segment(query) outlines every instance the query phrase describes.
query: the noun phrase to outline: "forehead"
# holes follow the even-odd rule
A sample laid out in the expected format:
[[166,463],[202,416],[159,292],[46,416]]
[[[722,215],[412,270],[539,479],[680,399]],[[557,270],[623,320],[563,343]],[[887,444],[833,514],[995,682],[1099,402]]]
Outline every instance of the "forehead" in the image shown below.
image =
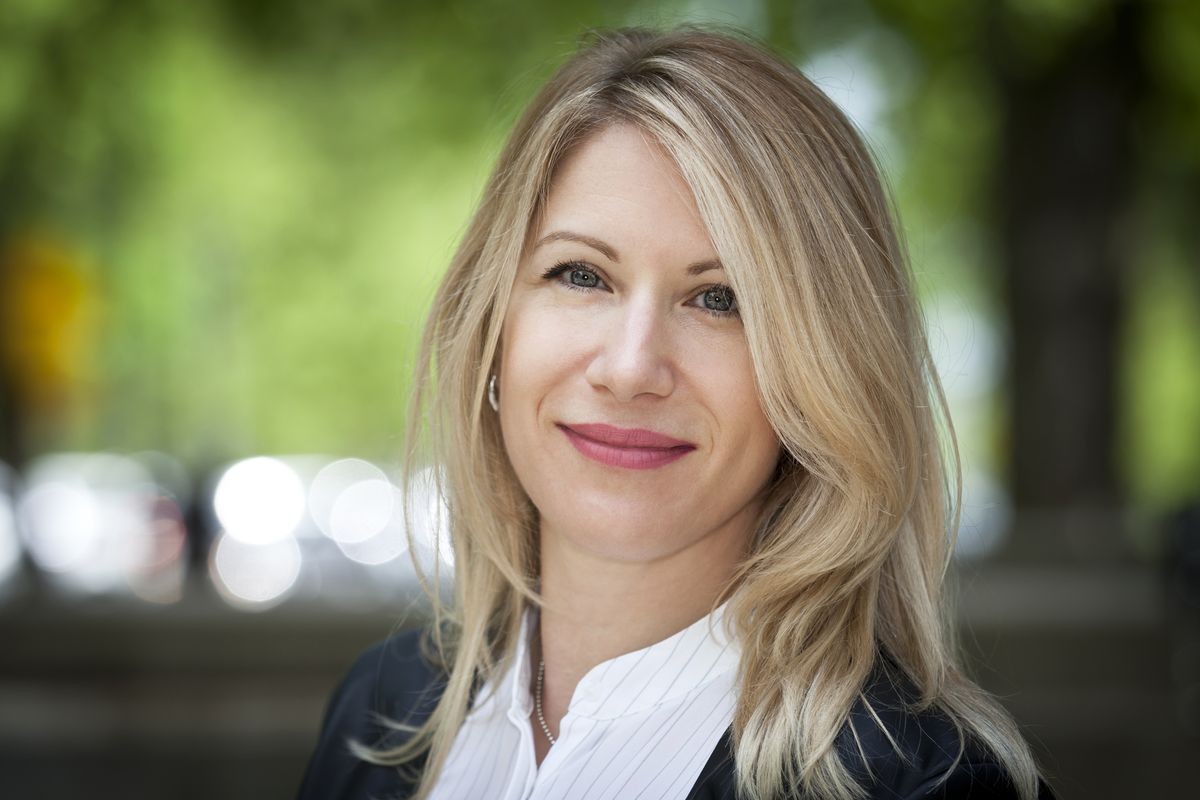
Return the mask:
[[538,239],[555,230],[566,229],[598,238],[624,240],[631,245],[647,245],[653,240],[666,247],[688,246],[691,250],[705,250],[699,256],[710,256],[713,249],[691,190],[672,158],[649,134],[631,124],[613,124],[594,134],[575,147],[560,164],[552,182],[537,234]]

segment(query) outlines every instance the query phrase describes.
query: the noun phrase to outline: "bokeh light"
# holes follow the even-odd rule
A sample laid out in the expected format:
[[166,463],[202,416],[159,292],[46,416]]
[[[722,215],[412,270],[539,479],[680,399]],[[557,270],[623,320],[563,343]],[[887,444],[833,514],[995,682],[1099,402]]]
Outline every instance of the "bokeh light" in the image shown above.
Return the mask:
[[85,486],[61,481],[49,481],[33,486],[22,498],[18,507],[31,557],[42,570],[61,573],[81,569],[100,554],[100,529],[99,512],[94,494]]
[[209,563],[209,573],[213,583],[226,601],[245,610],[263,610],[281,602],[295,585],[300,574],[302,562],[301,550],[295,538],[291,534],[272,541],[251,543],[224,531],[219,537],[211,552]]
[[214,495],[214,509],[220,524],[229,536],[247,544],[267,544],[282,541],[293,534],[304,513],[305,499],[303,485],[295,470],[279,459],[262,456],[238,461],[227,469],[219,480]]
[[396,508],[391,485],[382,469],[364,460],[349,458],[335,461],[325,466],[317,473],[309,487],[308,508],[313,521],[321,532],[335,541],[342,543],[363,542],[381,532],[388,524]]
[[69,591],[132,593],[149,600],[165,603],[180,598],[185,569],[184,548],[186,536],[179,506],[169,492],[158,485],[148,469],[137,459],[109,453],[71,453],[47,455],[31,463],[24,490],[16,501],[15,524],[35,565],[46,573],[53,585]]
[[359,543],[377,536],[387,528],[398,506],[395,500],[395,489],[387,479],[369,479],[352,484],[339,493],[330,514],[330,534],[336,540],[346,544]]

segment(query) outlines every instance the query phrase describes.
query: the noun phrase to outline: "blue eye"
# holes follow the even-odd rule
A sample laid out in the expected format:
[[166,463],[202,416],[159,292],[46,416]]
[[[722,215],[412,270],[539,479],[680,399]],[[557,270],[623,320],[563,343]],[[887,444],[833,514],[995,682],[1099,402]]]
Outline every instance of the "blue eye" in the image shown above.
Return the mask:
[[599,278],[594,272],[580,268],[576,268],[571,270],[568,277],[572,285],[589,288],[594,288],[600,283]]
[[721,285],[709,288],[702,294],[705,310],[723,314],[736,313],[736,300],[730,287]]
[[721,284],[715,284],[700,290],[693,298],[693,303],[698,300],[697,307],[706,313],[718,319],[736,319],[741,317],[736,298],[731,287]]
[[572,289],[585,291],[603,286],[603,282],[595,271],[581,262],[560,262],[543,273],[543,278],[550,280],[557,279],[565,274],[565,280],[559,280],[559,282]]

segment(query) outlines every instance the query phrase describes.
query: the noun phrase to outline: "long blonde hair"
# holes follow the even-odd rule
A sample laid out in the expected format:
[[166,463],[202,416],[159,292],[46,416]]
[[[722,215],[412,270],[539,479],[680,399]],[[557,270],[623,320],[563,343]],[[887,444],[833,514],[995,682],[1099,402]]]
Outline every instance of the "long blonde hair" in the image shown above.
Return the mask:
[[1038,771],[1011,716],[961,672],[944,591],[961,502],[961,467],[946,402],[932,362],[904,248],[873,158],[844,114],[794,67],[743,36],[689,26],[662,33],[640,29],[593,33],[539,93],[513,129],[436,297],[423,337],[409,417],[408,475],[431,456],[448,517],[455,565],[453,606],[439,601],[437,565],[424,579],[434,610],[430,652],[448,673],[446,687],[429,719],[391,751],[357,747],[360,756],[382,765],[422,764],[416,797],[428,796],[467,712],[475,681],[496,678],[511,664],[523,609],[537,600],[537,514],[508,463],[496,417],[484,401],[515,269],[536,228],[557,166],[570,149],[611,122],[633,123],[655,138],[674,159],[689,186],[740,304],[762,406],[784,447],[750,553],[737,571],[730,610],[742,647],[738,700],[732,728],[738,789],[749,800],[771,800],[801,789],[815,797],[846,800],[863,794],[834,744],[882,651],[898,666],[919,694],[916,710],[933,707],[1002,761],[1024,800],[1035,798]]

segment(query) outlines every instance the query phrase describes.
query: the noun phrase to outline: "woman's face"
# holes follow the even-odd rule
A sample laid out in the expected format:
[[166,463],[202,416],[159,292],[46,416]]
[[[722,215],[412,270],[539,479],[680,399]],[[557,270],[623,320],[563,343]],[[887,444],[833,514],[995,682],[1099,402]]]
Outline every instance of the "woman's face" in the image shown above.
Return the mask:
[[779,458],[778,440],[759,406],[743,324],[690,190],[670,158],[637,127],[616,124],[592,136],[569,155],[555,175],[541,225],[520,264],[503,327],[499,373],[500,420],[507,452],[520,482],[539,511],[542,534],[607,559],[651,562],[693,547],[720,549],[743,548],[757,518],[760,495]]

